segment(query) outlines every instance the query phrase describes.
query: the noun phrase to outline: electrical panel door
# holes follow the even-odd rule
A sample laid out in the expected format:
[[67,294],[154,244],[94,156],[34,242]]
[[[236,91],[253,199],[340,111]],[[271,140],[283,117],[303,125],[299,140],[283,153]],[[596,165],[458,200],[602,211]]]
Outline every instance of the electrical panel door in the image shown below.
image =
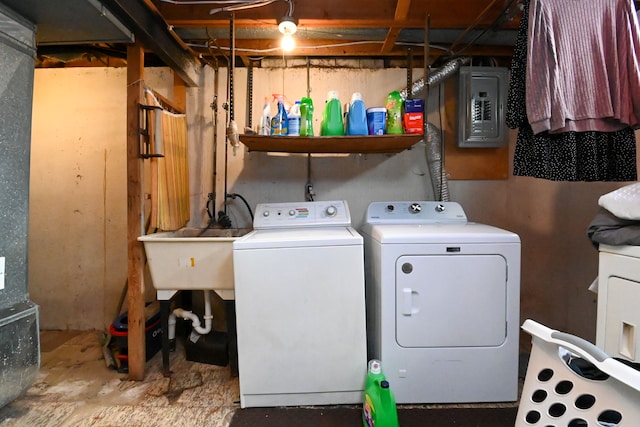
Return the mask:
[[507,139],[507,131],[505,121],[506,95],[507,90],[508,72],[507,68],[491,67],[461,67],[459,79],[459,113],[458,146],[463,147],[500,147],[506,145]]

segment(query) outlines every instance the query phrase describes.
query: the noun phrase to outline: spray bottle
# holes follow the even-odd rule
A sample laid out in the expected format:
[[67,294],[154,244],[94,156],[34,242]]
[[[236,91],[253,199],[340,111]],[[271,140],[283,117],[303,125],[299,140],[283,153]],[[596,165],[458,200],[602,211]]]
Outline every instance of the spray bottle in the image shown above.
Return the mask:
[[259,131],[259,135],[270,135],[271,115],[270,107],[270,103],[268,97],[264,97],[264,104],[262,114]]
[[275,116],[271,119],[271,127],[270,134],[276,136],[286,136],[288,133],[288,121],[286,109],[284,103],[284,95],[274,94],[273,93],[274,101],[277,101],[277,112]]
[[364,427],[398,427],[399,424],[395,399],[387,381],[382,371],[381,362],[375,359],[368,362],[368,368],[367,377],[365,381],[365,387],[362,418]]

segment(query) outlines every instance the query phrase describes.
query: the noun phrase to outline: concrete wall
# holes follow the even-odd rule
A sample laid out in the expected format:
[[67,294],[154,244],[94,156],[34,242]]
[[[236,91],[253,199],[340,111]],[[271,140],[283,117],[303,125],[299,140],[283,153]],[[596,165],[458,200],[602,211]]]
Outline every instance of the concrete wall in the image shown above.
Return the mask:
[[[57,70],[36,70],[33,139],[30,253],[30,287],[34,301],[42,306],[42,328],[101,329],[110,323],[126,276],[125,72],[118,69],[63,69]],[[215,211],[223,209],[224,192],[241,194],[254,210],[256,203],[304,200],[304,185],[310,177],[318,200],[346,199],[351,209],[353,224],[360,227],[369,201],[434,199],[422,142],[399,154],[314,155],[309,161],[306,155],[248,152],[243,144],[235,152],[224,140],[227,71],[220,68],[216,93],[214,70],[204,68],[201,87],[188,89],[192,216],[191,226],[204,226],[209,220],[205,207],[208,192],[215,192]],[[470,220],[490,224],[516,232],[522,238],[522,319],[531,318],[591,340],[595,337],[595,296],[586,289],[597,274],[597,252],[584,234],[597,209],[597,197],[626,183],[580,183],[554,182],[510,175],[506,180],[449,181],[451,200],[461,202]],[[367,106],[383,106],[386,93],[406,86],[406,70],[397,69],[310,68],[290,68],[254,69],[253,100],[253,127],[258,125],[264,96],[284,92],[291,101],[306,95],[308,87],[315,104],[316,135],[327,90],[337,90],[344,104],[355,90],[362,93]],[[246,125],[246,69],[237,69],[234,75],[235,118],[241,130]],[[229,200],[228,213],[236,228],[250,224],[249,212],[240,199]],[[172,78],[167,70],[150,70],[149,79],[159,77],[151,86],[169,92]],[[428,107],[430,119],[438,124],[438,97],[433,93]],[[510,131],[511,157],[517,133]],[[211,103],[219,105],[215,115]]]
[[[118,301],[127,279],[126,200],[126,68],[84,68],[80,69],[37,69],[35,75],[33,111],[29,235],[29,285],[32,297],[41,307],[41,327],[52,329],[104,329],[115,318]],[[166,69],[151,69],[146,77],[149,85],[165,95],[172,95],[173,75]]]

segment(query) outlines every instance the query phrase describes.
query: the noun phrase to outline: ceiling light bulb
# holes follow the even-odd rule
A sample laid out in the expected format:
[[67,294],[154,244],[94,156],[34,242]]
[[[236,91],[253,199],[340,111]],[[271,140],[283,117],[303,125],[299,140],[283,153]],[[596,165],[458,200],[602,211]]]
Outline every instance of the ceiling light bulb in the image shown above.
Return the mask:
[[284,35],[281,41],[281,46],[284,51],[288,52],[294,49],[295,47],[295,41],[291,35],[287,34],[285,35]]
[[285,17],[283,17],[280,21],[278,27],[280,32],[285,35],[290,35],[294,34],[297,30],[297,26],[293,18],[289,16]]

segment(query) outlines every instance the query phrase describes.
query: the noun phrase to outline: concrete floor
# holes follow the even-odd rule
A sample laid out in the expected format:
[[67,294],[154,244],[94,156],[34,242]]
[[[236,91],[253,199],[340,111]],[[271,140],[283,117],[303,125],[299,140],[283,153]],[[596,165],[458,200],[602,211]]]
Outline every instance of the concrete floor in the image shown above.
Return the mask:
[[229,368],[187,361],[181,347],[171,354],[172,377],[166,379],[162,374],[162,363],[160,351],[147,362],[145,381],[129,381],[126,374],[106,367],[100,342],[101,332],[42,331],[41,336],[41,369],[36,381],[24,395],[0,409],[0,427],[26,426],[49,427],[85,426],[170,427],[225,427],[229,425],[234,412],[239,406],[239,386],[237,377],[232,377]]
[[[178,342],[176,351],[170,353],[171,378],[165,378],[162,374],[162,359],[160,351],[149,360],[144,381],[129,381],[126,375],[106,366],[100,342],[102,332],[41,331],[41,369],[35,382],[25,394],[4,407],[0,408],[0,427],[169,427],[228,427],[235,412],[239,407],[239,379],[231,375],[230,368],[194,362],[186,361],[184,348]],[[517,402],[487,404],[427,405],[403,405],[403,407],[510,407],[517,406]]]

